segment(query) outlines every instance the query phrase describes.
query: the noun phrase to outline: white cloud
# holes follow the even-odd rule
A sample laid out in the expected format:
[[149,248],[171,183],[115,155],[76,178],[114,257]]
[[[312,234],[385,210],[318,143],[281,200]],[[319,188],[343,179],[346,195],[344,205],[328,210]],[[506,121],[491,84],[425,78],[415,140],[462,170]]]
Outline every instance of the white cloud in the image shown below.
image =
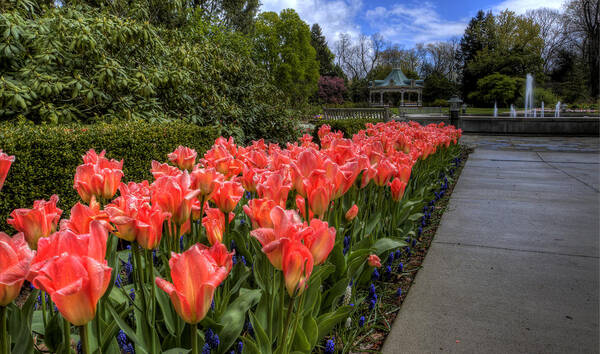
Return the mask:
[[355,18],[363,6],[362,0],[335,0],[331,1],[323,0],[263,0],[262,3],[261,11],[273,11],[277,12],[287,8],[293,8],[299,14],[302,19],[310,25],[318,22],[331,48],[341,33],[348,33],[355,37],[361,33],[361,27],[356,23]]
[[565,0],[505,0],[500,3],[492,8],[493,12],[496,13],[500,12],[506,9],[513,11],[517,14],[524,14],[528,10],[544,7],[555,9],[560,9],[564,1]]
[[454,36],[461,36],[467,24],[467,19],[459,21],[452,21],[444,20],[437,11],[434,5],[428,2],[424,2],[409,5],[401,4],[395,4],[391,8],[377,7],[367,11],[365,16],[371,28],[381,33],[385,39],[395,43],[411,43],[413,44],[421,42],[428,43],[447,39]]

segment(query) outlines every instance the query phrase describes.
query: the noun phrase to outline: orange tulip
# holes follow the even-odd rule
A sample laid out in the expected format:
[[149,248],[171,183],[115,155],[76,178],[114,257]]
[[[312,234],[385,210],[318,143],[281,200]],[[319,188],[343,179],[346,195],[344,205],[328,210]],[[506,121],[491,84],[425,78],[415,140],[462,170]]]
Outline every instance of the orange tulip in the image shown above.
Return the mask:
[[109,160],[104,157],[105,150],[98,156],[92,148],[83,158],[85,163],[77,167],[74,182],[74,187],[78,192],[84,202],[89,203],[92,197],[108,199],[112,198],[116,193],[123,175],[122,169],[123,161]]
[[7,176],[9,170],[12,164],[15,160],[15,156],[10,156],[5,153],[4,154],[0,148],[0,191],[2,188],[4,183]]
[[166,164],[167,163],[162,164],[158,162],[153,160],[151,164],[151,172],[155,180],[159,179],[160,177],[167,176],[177,176],[183,173],[182,172],[182,171],[176,167]]
[[273,228],[273,224],[270,218],[270,211],[278,204],[274,201],[269,199],[253,199],[248,202],[248,204],[243,206],[243,211],[247,214],[251,221],[253,229],[262,228]]
[[346,212],[345,217],[345,219],[348,221],[352,221],[357,215],[359,210],[357,205],[355,204]]
[[197,152],[193,149],[186,147],[180,146],[172,153],[168,154],[168,159],[175,164],[182,170],[187,170],[191,171],[194,167],[197,156]]
[[[222,242],[224,230],[225,230],[225,217],[223,212],[216,208],[206,208],[206,216],[202,220],[202,224],[205,228],[207,233],[207,237],[211,245],[217,244]],[[231,212],[229,215],[229,224],[234,218],[235,214]]]
[[286,288],[290,296],[299,295],[304,291],[307,286],[308,281],[313,269],[314,262],[313,257],[309,249],[300,242],[301,241],[286,238],[281,240],[283,250],[282,261],[282,268],[284,276]]
[[211,196],[218,187],[220,182],[224,181],[224,176],[213,168],[209,167],[205,168],[198,168],[194,170],[190,173],[191,182],[190,189],[200,190],[200,196],[204,196],[206,201]]
[[381,267],[381,262],[380,258],[376,255],[374,254],[372,254],[368,256],[368,262],[369,266],[373,267],[377,267],[377,268]]
[[101,263],[105,259],[106,253],[106,245],[108,237],[108,232],[101,221],[92,221],[89,228],[89,233],[83,234],[78,234],[68,229],[59,231],[46,238],[41,238],[38,243],[38,248],[32,262],[28,279],[30,282],[35,278],[40,270],[49,262],[53,259],[59,257],[64,253],[80,257],[90,257]]
[[108,221],[110,216],[100,209],[99,204],[95,202],[93,197],[89,206],[79,203],[77,203],[71,210],[70,219],[66,220],[64,218],[60,223],[60,229],[63,230],[68,229],[78,234],[86,234],[90,232],[90,223],[95,220],[100,221],[103,226],[108,230],[112,230],[112,227]]
[[23,233],[19,233],[12,237],[0,231],[0,306],[7,306],[19,295],[22,285],[28,274],[31,262],[34,254],[27,245]]
[[135,229],[135,224],[138,208],[143,201],[131,195],[121,195],[115,199],[105,207],[105,211],[109,215],[111,223],[115,224],[117,231],[115,234],[118,237],[127,241],[134,241],[136,236]]
[[212,195],[212,199],[220,210],[225,213],[228,213],[234,210],[241,198],[243,194],[244,190],[241,184],[237,182],[231,181],[223,181],[225,182],[220,182],[214,194]]
[[392,182],[388,183],[391,189],[392,199],[395,201],[399,201],[403,196],[406,186],[406,182],[403,181],[398,178],[395,178]]
[[42,237],[47,237],[56,230],[62,211],[62,210],[56,207],[58,200],[58,195],[52,195],[49,201],[41,200],[34,201],[33,209],[15,209],[10,215],[13,219],[8,219],[7,223],[11,225],[17,230],[23,233],[31,250],[37,249],[38,240]]
[[161,208],[155,205],[150,206],[148,203],[141,205],[138,209],[135,222],[135,239],[141,247],[148,250],[156,248],[159,244],[162,237],[163,227],[163,222],[168,218],[168,213],[164,212]]
[[303,225],[299,216],[296,212],[290,210],[286,210],[276,205],[269,214],[273,224],[273,228],[261,228],[251,231],[251,236],[255,237],[263,246],[262,250],[267,256],[272,265],[278,270],[282,270],[282,239],[298,239],[302,238],[302,229]]
[[379,186],[383,186],[388,183],[393,176],[395,172],[395,167],[389,160],[385,159],[380,161],[375,167],[376,175],[375,173],[374,180],[375,184]]
[[310,220],[314,218],[314,214],[309,208],[309,215],[307,219],[306,212],[306,203],[305,198],[299,195],[296,195],[296,200],[295,198],[296,206],[300,213],[300,214],[304,220]]
[[257,186],[257,190],[258,194],[261,198],[265,198],[270,199],[278,203],[281,207],[285,208],[286,203],[289,192],[291,188],[291,183],[287,181],[284,176],[280,173],[272,173],[261,182]]
[[110,282],[112,268],[108,267],[105,260],[100,262],[90,257],[84,257],[65,254],[48,261],[33,280],[34,286],[47,292],[64,318],[75,326],[84,326],[95,317],[98,299],[103,296]]
[[164,176],[157,179],[152,185],[152,204],[158,205],[162,210],[171,214],[171,218],[174,223],[181,226],[190,218],[194,199],[199,195],[200,191],[196,190],[190,188],[190,177],[187,171],[177,176]]
[[[155,277],[157,286],[168,294],[178,315],[186,322],[190,324],[195,324],[199,322],[206,316],[211,305],[215,290],[228,275],[229,271],[226,264],[221,263],[221,266],[214,257],[214,251],[203,249],[198,243],[182,254],[177,254],[173,253],[169,262],[173,284],[159,277]],[[213,246],[214,249],[221,246]]]
[[411,171],[412,169],[410,165],[405,164],[401,164],[398,168],[398,178],[406,184],[408,183],[411,175]]
[[305,235],[303,240],[305,245],[310,251],[313,257],[315,265],[319,265],[325,262],[325,261],[335,245],[336,231],[335,227],[329,227],[328,223],[317,219],[312,219],[310,222],[310,228],[312,232]]

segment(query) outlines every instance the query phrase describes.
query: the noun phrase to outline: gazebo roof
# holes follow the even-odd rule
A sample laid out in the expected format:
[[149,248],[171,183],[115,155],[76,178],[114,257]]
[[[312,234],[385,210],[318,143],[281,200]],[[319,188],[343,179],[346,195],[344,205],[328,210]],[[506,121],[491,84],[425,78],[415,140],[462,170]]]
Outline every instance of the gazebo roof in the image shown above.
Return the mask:
[[[413,80],[407,78],[400,68],[394,68],[388,75],[384,80],[377,80],[371,81],[371,87],[374,88],[386,87],[411,86],[411,81]],[[414,85],[417,87],[423,87],[423,80],[414,80]]]

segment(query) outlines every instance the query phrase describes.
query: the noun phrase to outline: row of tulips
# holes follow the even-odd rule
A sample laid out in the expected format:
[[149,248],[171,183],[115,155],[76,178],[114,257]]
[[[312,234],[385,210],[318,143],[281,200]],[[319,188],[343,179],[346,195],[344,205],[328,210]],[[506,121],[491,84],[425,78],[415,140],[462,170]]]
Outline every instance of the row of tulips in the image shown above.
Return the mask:
[[[354,312],[354,304],[365,300],[357,297],[356,289],[366,284],[380,265],[380,258],[407,246],[422,215],[419,211],[432,192],[434,181],[456,155],[461,131],[451,126],[392,123],[371,124],[348,140],[325,125],[319,130],[320,146],[307,135],[284,148],[258,140],[246,147],[236,145],[232,139],[221,138],[199,159],[196,151],[181,146],[168,156],[170,164],[151,161],[152,181],[123,183],[123,161],[109,160],[103,152],[87,151],[75,173],[74,186],[83,201],[72,207],[68,218],[61,219],[63,211],[57,207],[58,196],[35,202],[32,209],[15,209],[7,222],[19,232],[12,237],[0,232],[0,352],[71,352],[76,349],[85,353],[229,352],[272,353],[310,352],[319,347],[323,338]],[[0,188],[14,158],[0,152]],[[22,293],[19,307],[12,302]]]

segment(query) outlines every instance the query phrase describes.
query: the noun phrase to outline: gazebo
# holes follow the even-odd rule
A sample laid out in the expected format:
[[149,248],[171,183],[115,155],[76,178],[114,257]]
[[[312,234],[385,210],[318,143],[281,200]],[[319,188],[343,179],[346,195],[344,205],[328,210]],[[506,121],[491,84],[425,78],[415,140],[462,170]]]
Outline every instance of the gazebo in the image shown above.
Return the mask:
[[[371,106],[384,106],[384,93],[401,93],[400,107],[413,106],[419,107],[422,106],[422,98],[423,80],[408,79],[404,74],[400,68],[394,68],[384,80],[375,80],[369,82],[369,102]],[[411,94],[417,94],[417,101],[410,101]],[[405,93],[409,94],[405,102]],[[377,102],[377,93],[379,93],[379,99]],[[373,99],[375,94],[375,102]]]

